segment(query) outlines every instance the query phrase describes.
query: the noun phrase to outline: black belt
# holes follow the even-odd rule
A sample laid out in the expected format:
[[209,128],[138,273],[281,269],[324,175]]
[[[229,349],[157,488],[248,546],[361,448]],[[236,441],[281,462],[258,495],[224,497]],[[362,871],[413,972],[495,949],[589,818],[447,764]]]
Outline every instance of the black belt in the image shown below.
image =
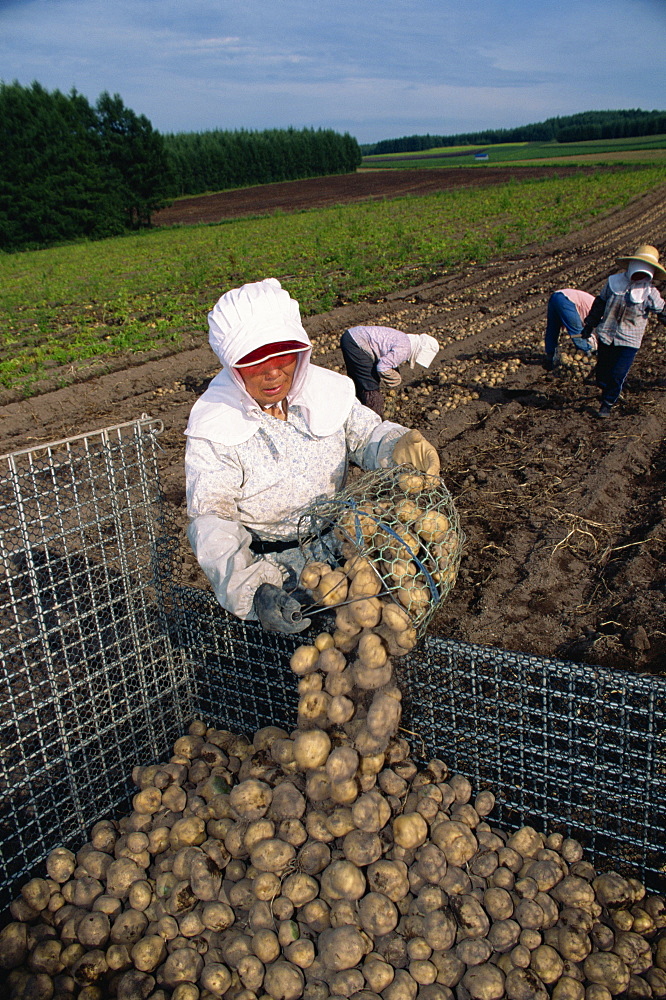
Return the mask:
[[269,540],[260,539],[253,535],[252,537],[251,548],[254,553],[261,555],[282,552],[288,549],[299,547],[296,539],[287,541]]

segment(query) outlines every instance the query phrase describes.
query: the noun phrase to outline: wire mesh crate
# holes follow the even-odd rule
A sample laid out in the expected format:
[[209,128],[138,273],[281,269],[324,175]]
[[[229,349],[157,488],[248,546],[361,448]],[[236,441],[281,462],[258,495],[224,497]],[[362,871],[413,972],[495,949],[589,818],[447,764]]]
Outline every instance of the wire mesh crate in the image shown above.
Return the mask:
[[[294,648],[327,626],[325,622],[295,637],[274,634],[224,613],[210,592],[178,585],[173,571],[178,532],[167,516],[158,476],[160,421],[146,419],[0,458],[0,905],[5,905],[21,883],[55,845],[81,846],[95,820],[128,811],[132,766],[168,759],[173,743],[194,717],[249,735],[265,724],[292,728],[296,721],[296,678],[287,663]],[[660,887],[666,867],[666,678],[641,676],[426,637],[396,664],[404,697],[403,727],[417,758],[441,757],[480,788],[491,787],[498,799],[492,820],[510,829],[526,822],[545,831],[559,830],[582,839],[590,860],[600,868],[616,868]]]

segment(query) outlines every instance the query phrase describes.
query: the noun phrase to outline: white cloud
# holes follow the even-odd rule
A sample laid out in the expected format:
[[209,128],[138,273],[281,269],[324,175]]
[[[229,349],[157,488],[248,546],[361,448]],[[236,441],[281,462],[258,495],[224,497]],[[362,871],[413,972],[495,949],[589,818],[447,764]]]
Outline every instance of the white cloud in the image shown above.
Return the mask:
[[150,0],[0,0],[0,76],[27,85],[35,79],[49,89],[77,89],[94,102],[103,90],[121,94],[124,102],[163,131],[196,131],[211,128],[257,128],[312,125],[348,130],[363,142],[423,131],[448,133],[486,127],[509,127],[555,115],[597,108],[661,107],[666,95],[657,82],[666,42],[666,6],[662,0],[491,0],[353,0],[321,0],[315,7],[310,0]]

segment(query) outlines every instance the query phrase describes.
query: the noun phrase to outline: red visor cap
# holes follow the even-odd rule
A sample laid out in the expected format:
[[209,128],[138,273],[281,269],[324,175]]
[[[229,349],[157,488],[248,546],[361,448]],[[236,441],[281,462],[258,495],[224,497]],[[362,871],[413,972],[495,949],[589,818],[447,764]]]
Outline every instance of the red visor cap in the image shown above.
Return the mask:
[[295,341],[287,341],[268,344],[256,349],[244,356],[234,364],[233,368],[240,368],[254,365],[274,357],[306,351],[310,349],[308,345]]

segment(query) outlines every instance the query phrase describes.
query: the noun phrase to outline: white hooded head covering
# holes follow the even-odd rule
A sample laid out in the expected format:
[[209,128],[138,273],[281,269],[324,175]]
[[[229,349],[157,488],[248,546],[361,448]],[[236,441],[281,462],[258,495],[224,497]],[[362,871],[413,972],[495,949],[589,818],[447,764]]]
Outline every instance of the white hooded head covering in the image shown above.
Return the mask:
[[411,345],[411,351],[409,360],[410,368],[413,369],[416,363],[425,368],[428,368],[436,356],[440,348],[439,344],[435,338],[427,334],[416,335],[414,334],[407,334]]
[[261,424],[261,406],[248,393],[240,373],[234,366],[250,353],[269,344],[297,342],[307,348],[298,353],[297,365],[288,398],[290,404],[300,404],[306,413],[311,431],[318,436],[324,436],[338,429],[346,420],[354,400],[354,386],[350,379],[310,364],[311,342],[301,322],[299,306],[274,277],[246,284],[223,294],[208,315],[210,345],[224,367],[212,381],[206,391],[193,406],[186,431],[187,435],[201,437],[227,445],[237,445],[250,438]]
[[296,392],[311,357],[311,342],[302,324],[298,302],[291,297],[276,278],[269,278],[261,281],[246,284],[223,294],[208,315],[210,346],[237,383],[245,392],[243,378],[234,370],[234,366],[244,357],[257,349],[276,342],[297,341],[309,349],[300,353],[291,392]]

